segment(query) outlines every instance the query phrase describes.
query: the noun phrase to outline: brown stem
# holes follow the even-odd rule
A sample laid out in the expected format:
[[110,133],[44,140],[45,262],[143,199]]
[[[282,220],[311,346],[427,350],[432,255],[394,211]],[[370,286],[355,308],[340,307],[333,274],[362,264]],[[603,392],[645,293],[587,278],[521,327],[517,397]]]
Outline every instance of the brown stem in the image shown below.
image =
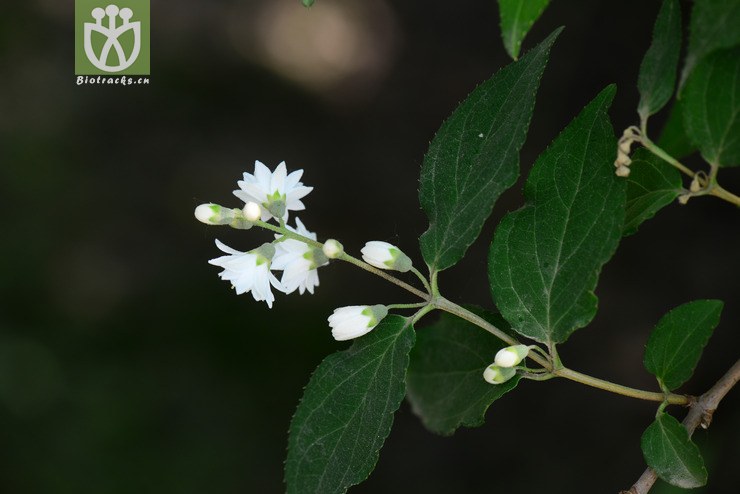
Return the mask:
[[[720,402],[730,390],[740,379],[740,359],[714,384],[711,389],[701,396],[692,404],[689,412],[683,421],[683,425],[688,431],[690,437],[697,427],[701,426],[704,429],[708,428],[711,423],[712,417]],[[623,491],[619,494],[646,494],[651,488],[657,480],[657,475],[651,468],[647,468],[639,478],[628,491]]]

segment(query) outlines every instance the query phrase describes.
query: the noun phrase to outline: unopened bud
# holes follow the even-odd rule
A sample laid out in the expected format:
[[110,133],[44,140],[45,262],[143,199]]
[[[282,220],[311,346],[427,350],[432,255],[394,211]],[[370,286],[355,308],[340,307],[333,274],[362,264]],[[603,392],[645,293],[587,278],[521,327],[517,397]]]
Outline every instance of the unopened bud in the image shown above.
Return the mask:
[[344,249],[341,243],[334,239],[328,239],[323,246],[323,252],[327,258],[331,259],[335,259],[339,257],[344,253]]
[[342,307],[334,310],[333,314],[327,318],[332,329],[332,335],[338,341],[343,341],[359,337],[367,333],[376,327],[379,323],[388,313],[387,307],[382,305],[368,306],[354,306]]
[[691,197],[691,194],[687,193],[685,194],[683,194],[679,195],[678,200],[678,202],[682,205],[686,205]]
[[491,384],[501,384],[507,381],[513,377],[516,373],[515,368],[511,367],[501,367],[494,364],[490,364],[485,370],[483,374],[483,377],[485,381]]
[[636,139],[640,137],[640,133],[638,128],[631,126],[626,128],[623,132],[623,133],[622,139],[632,139],[632,140]]
[[619,143],[618,144],[618,148],[620,152],[628,155],[630,152],[632,143],[635,142],[631,139],[629,138],[627,139],[620,139]]
[[698,174],[694,176],[690,185],[690,191],[693,193],[700,192],[698,191],[702,190],[702,186],[699,180],[699,176]]
[[529,354],[529,347],[525,345],[520,344],[501,349],[497,353],[494,360],[494,364],[500,367],[508,368],[509,367],[513,367],[519,364]]
[[618,154],[617,158],[615,161],[615,167],[624,166],[629,166],[632,162],[628,155],[623,153],[620,151]]
[[194,212],[195,217],[201,222],[210,225],[220,225],[229,224],[234,218],[234,213],[232,209],[224,208],[217,204],[210,203],[197,206]]
[[378,241],[371,241],[366,243],[361,252],[364,261],[371,265],[381,269],[394,270],[401,272],[406,272],[410,270],[412,266],[412,262],[410,258],[403,253],[399,248],[386,242]]
[[257,221],[261,219],[262,211],[261,207],[256,203],[251,201],[246,203],[245,207],[243,209],[244,216],[246,220],[252,222]]
[[619,166],[615,172],[617,176],[622,177],[628,177],[630,174],[630,168],[626,166]]

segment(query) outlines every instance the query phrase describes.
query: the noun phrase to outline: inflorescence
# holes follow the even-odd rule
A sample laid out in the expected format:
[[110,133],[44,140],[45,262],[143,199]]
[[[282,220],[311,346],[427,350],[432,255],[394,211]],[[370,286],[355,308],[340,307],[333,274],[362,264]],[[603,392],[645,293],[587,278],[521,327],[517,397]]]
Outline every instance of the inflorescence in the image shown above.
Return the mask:
[[[265,301],[270,309],[275,299],[272,288],[287,294],[297,291],[301,294],[307,291],[312,294],[319,283],[318,269],[328,264],[331,259],[342,258],[345,249],[337,240],[331,239],[322,244],[317,241],[316,233],[309,231],[299,218],[295,216],[295,226],[288,226],[289,212],[306,210],[302,199],[314,189],[300,182],[304,170],[289,173],[283,161],[272,172],[262,163],[256,160],[254,174],[244,173],[243,180],[238,181],[239,189],[232,193],[246,203],[243,208],[226,208],[213,203],[199,205],[195,210],[195,218],[208,225],[227,225],[239,229],[248,229],[256,225],[276,231],[275,240],[245,252],[238,251],[216,239],[216,245],[225,255],[210,260],[209,263],[223,268],[219,275],[222,279],[230,282],[237,294],[251,293],[256,301]],[[388,307],[382,305],[338,307],[328,319],[334,338],[341,341],[356,338],[370,332],[388,313]],[[380,269],[407,272],[413,267],[410,258],[394,245],[379,241],[370,241],[362,250],[363,262]],[[283,272],[279,280],[275,272]]]

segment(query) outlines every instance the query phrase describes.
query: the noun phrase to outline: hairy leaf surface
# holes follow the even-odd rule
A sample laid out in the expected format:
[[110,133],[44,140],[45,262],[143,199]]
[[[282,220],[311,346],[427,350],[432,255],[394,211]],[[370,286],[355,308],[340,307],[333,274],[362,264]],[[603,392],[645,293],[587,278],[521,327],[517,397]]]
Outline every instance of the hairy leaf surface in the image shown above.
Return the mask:
[[675,308],[662,317],[651,334],[647,344],[644,359],[644,364],[647,370],[657,377],[662,386],[670,390],[676,389],[690,378],[697,364],[702,352],[719,321],[723,306],[723,302],[718,300],[698,300],[687,303]]
[[624,217],[626,180],[615,176],[613,164],[616,147],[616,140],[606,112],[615,94],[615,86],[608,86],[578,115],[537,160],[526,183],[524,193],[527,203],[522,209],[506,215],[496,230],[489,256],[489,280],[497,307],[516,332],[545,343],[565,341],[573,331],[588,324],[596,313],[597,299],[594,293],[601,267],[613,254],[621,237]]
[[678,0],[664,0],[660,9],[654,28],[652,42],[642,61],[638,78],[638,88],[641,97],[638,106],[638,112],[643,120],[659,111],[671,99],[675,85],[677,68],[681,45],[681,10]]
[[285,477],[288,494],[323,494],[344,493],[349,487],[365,480],[376,465],[379,451],[390,431],[394,415],[405,394],[405,378],[410,352],[415,340],[415,333],[405,318],[390,314],[372,332],[354,342],[349,349],[330,355],[321,363],[312,376],[290,425],[288,455],[285,468]]
[[499,0],[499,7],[501,23],[501,28],[503,43],[508,54],[515,60],[517,59],[520,51],[522,41],[534,23],[541,15],[549,3],[549,0]]
[[[483,424],[486,411],[493,402],[515,387],[521,377],[517,376],[500,385],[490,385],[482,377],[484,369],[493,362],[496,352],[507,345],[476,325],[444,312],[437,323],[419,330],[416,344],[412,352],[407,382],[407,396],[415,413],[420,416],[426,428],[438,434],[451,435],[459,426],[476,427]],[[488,313],[479,309],[476,313],[501,329],[508,330],[508,324],[497,314]]]
[[740,166],[740,45],[734,48],[719,50],[704,58],[696,67],[687,81],[683,94],[684,123],[686,131],[696,145],[707,162],[721,166]]
[[661,209],[675,200],[682,191],[682,180],[680,172],[675,168],[644,149],[638,149],[634,154],[630,167],[631,171],[627,181],[627,193],[624,227],[624,236],[630,235],[635,233],[641,223],[651,218]]
[[430,221],[430,226],[420,239],[421,251],[426,262],[433,271],[441,271],[456,264],[475,240],[499,196],[515,182],[519,172],[519,152],[525,140],[541,75],[546,64],[550,48],[559,33],[560,28],[518,61],[508,65],[473,91],[443,124],[431,143],[421,170],[420,202]]
[[698,487],[707,484],[707,472],[705,468],[703,459],[698,448],[691,440],[686,429],[672,416],[662,412],[642,435],[641,446],[646,463],[657,473],[660,478],[673,485],[686,489]]

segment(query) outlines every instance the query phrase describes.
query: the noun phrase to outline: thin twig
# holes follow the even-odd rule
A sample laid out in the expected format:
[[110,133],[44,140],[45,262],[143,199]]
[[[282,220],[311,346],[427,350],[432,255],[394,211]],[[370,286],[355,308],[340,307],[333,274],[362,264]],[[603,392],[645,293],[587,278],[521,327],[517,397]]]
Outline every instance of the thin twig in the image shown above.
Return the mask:
[[[537,353],[530,353],[528,357],[542,366],[554,376],[564,378],[613,393],[644,400],[680,405],[688,405],[693,402],[693,397],[671,394],[666,394],[636,389],[624,386],[578,372],[567,368],[560,364],[555,369],[549,359]],[[476,314],[448,300],[441,296],[437,296],[430,301],[437,308],[453,314],[474,324],[489,332],[509,345],[515,345],[520,344],[517,340]],[[556,358],[557,353],[553,352]]]
[[[681,163],[659,147],[643,134],[640,138],[640,142],[651,152],[690,177],[694,177],[696,173]],[[736,206],[740,207],[740,197],[728,191],[720,186],[716,181],[717,166],[713,166],[712,175],[712,180],[706,186],[706,194],[715,196]]]
[[[388,281],[408,291],[426,301],[430,300],[430,295],[421,291],[405,282],[381,270],[343,252],[338,259],[344,261],[348,262],[387,280]],[[322,249],[324,244],[322,243],[289,230],[285,227],[281,227],[257,220],[253,223],[257,226],[278,233],[284,237],[296,240],[307,244],[315,248]]]
[[[696,402],[692,404],[689,412],[683,421],[683,425],[691,436],[697,427],[708,428],[711,423],[712,417],[720,402],[730,390],[740,379],[740,359],[715,383],[710,390],[698,398]],[[619,494],[646,494],[652,487],[657,479],[657,475],[651,468],[647,468],[639,478],[628,491],[623,491]]]
[[568,379],[596,388],[638,399],[659,402],[665,402],[672,405],[689,405],[693,402],[693,398],[689,396],[670,393],[666,394],[662,393],[646,391],[625,386],[614,383],[588,375],[564,367],[553,371],[554,375]]

